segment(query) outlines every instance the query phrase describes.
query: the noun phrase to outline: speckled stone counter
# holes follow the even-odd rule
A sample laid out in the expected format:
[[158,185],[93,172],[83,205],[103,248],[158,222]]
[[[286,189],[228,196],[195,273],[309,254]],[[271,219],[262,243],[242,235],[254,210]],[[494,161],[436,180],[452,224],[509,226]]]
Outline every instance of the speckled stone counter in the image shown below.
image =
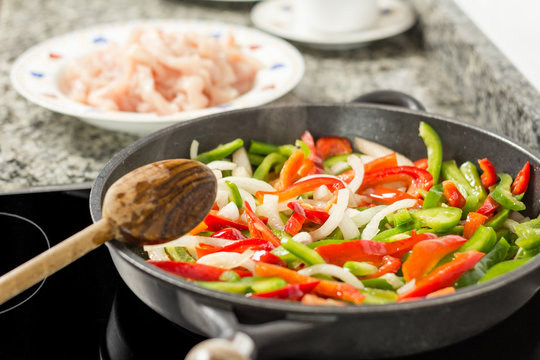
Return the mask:
[[[407,92],[421,100],[429,111],[488,126],[493,130],[512,137],[535,148],[538,143],[539,96],[474,27],[450,0],[421,0],[413,2],[420,16],[419,24],[406,33],[356,50],[337,52],[320,51],[297,46],[305,57],[306,71],[303,81],[292,91],[275,102],[282,103],[315,102],[346,102],[363,93],[378,89],[393,89]],[[80,1],[76,0],[35,1],[4,0],[0,4],[0,42],[3,48],[0,54],[0,191],[52,185],[90,184],[108,160],[118,151],[137,139],[133,136],[99,129],[70,117],[51,112],[29,102],[16,93],[9,82],[9,69],[14,60],[28,48],[46,39],[95,24],[145,18],[184,18],[213,19],[252,27],[249,16],[252,3],[226,3],[207,1],[153,0]]]

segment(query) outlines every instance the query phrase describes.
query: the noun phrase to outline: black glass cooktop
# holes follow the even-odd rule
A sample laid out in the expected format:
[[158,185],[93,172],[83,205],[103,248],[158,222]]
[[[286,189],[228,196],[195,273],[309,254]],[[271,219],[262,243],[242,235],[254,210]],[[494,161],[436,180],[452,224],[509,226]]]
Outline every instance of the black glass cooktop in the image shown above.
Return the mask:
[[[0,360],[74,359],[85,360],[183,359],[189,349],[203,338],[176,326],[147,307],[127,288],[119,277],[109,256],[107,248],[103,246],[63,269],[10,302],[0,306]],[[538,294],[524,307],[508,319],[483,334],[447,348],[419,355],[402,358],[407,360],[448,359],[475,360],[501,357],[524,360],[540,359],[540,298]],[[37,192],[0,195],[0,213],[10,213],[25,217],[41,227],[51,244],[55,244],[91,223],[88,206],[89,189],[55,189]],[[10,233],[8,223],[0,222],[2,229],[2,260],[0,264],[0,273],[7,271],[14,262],[4,260],[20,257],[29,257],[46,247],[43,235],[35,229],[28,233],[17,230]],[[13,246],[5,244],[18,244],[23,240],[29,242],[24,246]]]

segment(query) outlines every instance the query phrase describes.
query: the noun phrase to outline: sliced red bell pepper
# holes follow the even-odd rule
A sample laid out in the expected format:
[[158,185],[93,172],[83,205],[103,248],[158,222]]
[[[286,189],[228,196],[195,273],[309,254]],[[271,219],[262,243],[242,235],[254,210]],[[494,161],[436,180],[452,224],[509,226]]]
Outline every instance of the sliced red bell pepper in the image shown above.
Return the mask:
[[248,223],[248,227],[251,237],[254,238],[264,239],[268,241],[276,247],[280,245],[280,239],[266,226],[262,220],[258,218],[251,208],[247,200],[244,205],[244,209]]
[[465,206],[466,202],[465,198],[459,191],[455,184],[452,180],[444,180],[442,183],[444,196],[445,196],[447,200],[449,205],[453,207],[462,208]]
[[209,248],[198,246],[200,247],[196,247],[197,254],[199,258],[206,255],[213,253],[220,252],[231,252],[242,253],[245,251],[250,249],[255,250],[265,250],[269,251],[274,249],[277,246],[275,246],[267,240],[255,238],[251,238],[249,239],[239,240],[229,245],[221,247],[213,247]]
[[314,138],[310,132],[306,130],[301,137],[301,140],[307,145],[310,150],[310,153],[308,157],[315,165],[316,171],[317,169],[316,173],[324,173],[323,162],[322,160],[317,154]]
[[341,266],[348,261],[371,261],[378,264],[381,263],[385,255],[390,255],[394,257],[400,257],[411,249],[417,243],[437,236],[430,233],[414,234],[409,238],[393,242],[386,243],[368,240],[353,240],[335,244],[320,245],[314,249],[328,263]]
[[367,190],[365,193],[367,195],[377,202],[384,204],[391,204],[399,200],[408,199],[415,199],[415,197],[410,194],[400,190],[386,187],[379,185],[377,185],[372,188]]
[[272,264],[285,267],[287,266],[286,262],[283,260],[278,256],[268,251],[264,250],[259,250],[255,252],[255,254],[250,258],[254,261],[265,262],[265,263]]
[[281,299],[298,300],[306,294],[311,292],[321,281],[313,281],[306,283],[298,284],[294,284],[288,285],[283,288],[273,291],[262,293],[254,294],[250,297],[259,298],[270,298]]
[[273,194],[278,195],[279,199],[278,201],[282,202],[286,200],[294,198],[304,193],[312,191],[323,185],[325,185],[329,187],[333,190],[344,188],[344,186],[341,181],[335,178],[325,177],[315,177],[304,181],[300,181],[293,184],[289,187],[283,190],[275,192],[257,191],[255,195],[260,202],[262,202],[265,194]]
[[386,274],[391,273],[396,273],[401,267],[402,263],[400,259],[389,255],[385,255],[382,260],[382,264],[381,264],[376,272],[362,278],[366,279],[377,278]]
[[[389,168],[396,167],[398,166],[396,153],[391,153],[387,155],[382,156],[364,164],[364,173],[372,172]],[[354,170],[350,169],[337,176],[349,184],[354,176]]]
[[204,223],[208,226],[207,231],[218,231],[228,227],[232,227],[241,230],[248,230],[248,224],[238,221],[234,221],[221,216],[220,216],[216,210],[210,210],[205,219],[204,218]]
[[448,235],[439,238],[422,241],[414,246],[410,255],[403,264],[402,268],[403,276],[407,282],[413,279],[420,279],[429,271],[446,255],[456,250],[468,240],[458,235]]
[[320,225],[324,224],[329,217],[329,213],[323,209],[317,207],[307,203],[299,201],[288,202],[287,206],[293,210],[305,219]]
[[294,212],[288,220],[286,224],[285,225],[284,231],[294,236],[295,235],[300,231],[306,219],[300,214],[296,212]]
[[455,293],[456,291],[456,289],[454,287],[450,286],[451,287],[446,287],[439,290],[433,292],[425,296],[428,299],[444,296]]
[[201,232],[206,230],[208,226],[202,220],[196,227],[189,231],[189,235],[196,235],[200,233]]
[[413,162],[414,166],[415,166],[422,169],[427,170],[428,166],[428,160],[427,158],[423,158]]
[[483,172],[481,176],[481,181],[483,185],[486,189],[493,185],[497,184],[497,175],[496,170],[493,164],[486,158],[482,159],[479,159],[478,162],[480,167]]
[[[322,280],[320,282],[313,291],[317,294],[326,297],[336,298],[357,304],[361,304],[365,298],[365,295],[360,292],[359,290],[348,284],[334,281]],[[319,280],[311,277],[302,275],[295,271],[287,268],[261,262],[255,262],[255,274],[259,276],[275,276],[280,277],[290,284],[296,284],[313,282]]]
[[492,216],[495,212],[500,206],[495,200],[488,195],[485,200],[481,207],[476,211],[477,213],[488,217]]
[[326,136],[318,139],[315,144],[316,152],[319,157],[323,160],[333,156],[352,153],[352,147],[350,142],[347,138],[334,136]]
[[160,268],[161,269],[171,273],[188,279],[200,281],[218,281],[222,273],[229,270],[216,267],[197,263],[193,263],[172,261],[165,261],[149,260],[147,262]]
[[475,232],[479,226],[484,224],[488,218],[488,217],[484,215],[477,212],[469,212],[466,219],[463,230],[463,235],[466,239],[470,239]]
[[231,240],[240,240],[247,239],[247,238],[241,231],[236,228],[232,227],[227,227],[215,232],[211,235],[211,237]]
[[456,253],[452,261],[439,266],[436,268],[429,274],[417,282],[412,289],[402,294],[398,295],[398,301],[403,299],[419,297],[422,297],[441,289],[452,286],[463,274],[475,266],[478,261],[484,256],[484,254],[475,250],[472,250],[464,252]]
[[512,194],[514,195],[518,195],[524,193],[527,189],[530,177],[530,165],[528,161],[526,163],[517,175],[511,187]]
[[300,178],[299,171],[304,163],[304,153],[300,150],[296,150],[298,151],[293,152],[285,162],[280,172],[279,179],[275,186],[276,190],[282,190],[288,187]]
[[433,186],[433,178],[431,174],[425,170],[412,166],[399,166],[370,172],[365,174],[361,188],[362,189],[390,182],[403,182],[412,186],[413,188],[427,191]]

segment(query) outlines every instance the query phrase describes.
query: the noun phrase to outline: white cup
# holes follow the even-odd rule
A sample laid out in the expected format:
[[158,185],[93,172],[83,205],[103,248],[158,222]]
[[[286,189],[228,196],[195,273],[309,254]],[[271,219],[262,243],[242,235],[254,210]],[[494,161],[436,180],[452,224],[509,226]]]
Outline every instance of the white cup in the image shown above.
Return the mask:
[[322,33],[340,33],[358,31],[372,27],[376,23],[379,13],[376,0],[293,0],[293,7],[296,20],[299,26],[307,30],[316,31]]

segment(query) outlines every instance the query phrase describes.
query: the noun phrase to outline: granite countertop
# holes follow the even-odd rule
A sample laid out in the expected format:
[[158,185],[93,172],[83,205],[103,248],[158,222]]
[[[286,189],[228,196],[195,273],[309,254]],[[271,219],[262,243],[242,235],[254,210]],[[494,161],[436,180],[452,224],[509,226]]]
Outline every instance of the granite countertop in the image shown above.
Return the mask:
[[[297,46],[304,56],[306,64],[305,76],[294,90],[275,102],[279,103],[346,102],[365,92],[380,89],[393,89],[409,93],[421,100],[429,111],[485,126],[534,148],[538,145],[539,95],[458,9],[451,0],[418,0],[413,2],[419,16],[419,22],[406,33],[351,51],[322,51]],[[94,1],[82,2],[77,0],[33,1],[3,0],[0,4],[0,42],[3,46],[0,58],[0,191],[57,185],[89,185],[109,159],[117,152],[137,139],[134,135],[113,132],[94,127],[71,117],[51,112],[29,102],[16,93],[9,81],[10,66],[26,49],[48,38],[96,24],[136,19],[161,18],[185,18],[210,19],[250,26],[251,3],[227,3],[208,1],[157,0],[153,1],[137,0]]]

